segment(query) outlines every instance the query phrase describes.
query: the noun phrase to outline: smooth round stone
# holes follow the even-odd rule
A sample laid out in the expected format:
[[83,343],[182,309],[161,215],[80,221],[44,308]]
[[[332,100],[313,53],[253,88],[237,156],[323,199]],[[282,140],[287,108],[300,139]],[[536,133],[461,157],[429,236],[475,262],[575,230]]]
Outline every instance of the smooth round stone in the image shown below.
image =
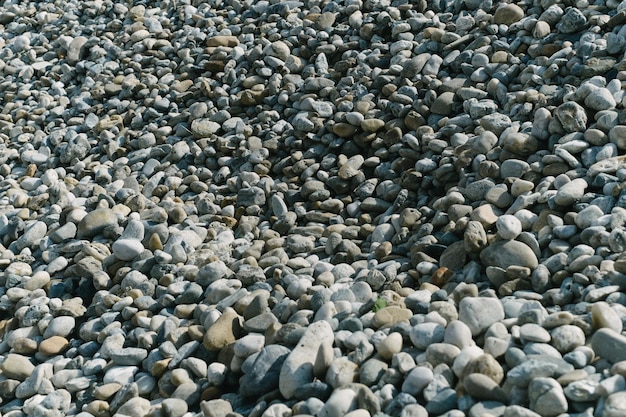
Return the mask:
[[528,390],[528,394],[530,402],[530,409],[543,416],[545,415],[554,416],[564,413],[568,410],[568,403],[561,386],[557,381],[551,378],[539,377],[531,380]]
[[56,336],[66,337],[70,335],[74,329],[76,324],[76,319],[71,316],[60,316],[52,319],[48,324],[42,336],[46,339],[51,337]]
[[598,88],[593,91],[585,98],[584,102],[586,106],[596,111],[606,110],[616,107],[616,102],[611,93],[607,88]]
[[118,218],[117,213],[110,209],[101,208],[90,212],[81,219],[78,225],[78,236],[82,238],[90,238],[95,236],[102,232],[106,227],[113,227],[118,225]]
[[473,397],[480,400],[488,400],[499,401],[505,403],[507,402],[508,397],[504,390],[494,381],[486,375],[478,373],[472,373],[465,376],[463,380],[463,385],[467,393]]
[[538,21],[535,25],[534,29],[533,30],[533,37],[537,39],[542,39],[544,38],[551,33],[551,28],[549,23],[544,21]]
[[383,120],[379,119],[364,119],[360,124],[362,129],[366,132],[371,132],[369,133],[375,132],[383,128],[385,123]]
[[117,409],[116,414],[124,416],[142,416],[146,415],[149,411],[151,406],[150,401],[144,398],[140,397],[133,397],[128,400]]
[[161,403],[161,408],[164,413],[166,417],[182,417],[188,410],[188,406],[187,402],[181,399],[173,398],[166,398]]
[[24,355],[29,355],[36,352],[38,345],[37,341],[30,338],[24,337],[18,337],[13,342],[13,352]]
[[66,338],[59,336],[53,336],[43,340],[39,345],[38,350],[40,354],[47,356],[51,356],[59,354],[64,351],[69,347],[69,342]]
[[398,353],[402,350],[403,344],[403,339],[401,334],[397,332],[392,332],[382,341],[378,344],[377,349],[379,355],[383,358],[388,360],[392,358],[394,354]]
[[493,16],[493,23],[500,25],[500,24],[509,25],[518,21],[524,17],[524,13],[523,9],[515,4],[504,4],[497,8]]
[[241,325],[241,318],[234,309],[228,307],[224,309],[222,314],[207,330],[203,339],[203,344],[208,350],[219,351],[225,346],[236,341],[242,332]]
[[517,159],[507,159],[509,160],[503,161],[500,167],[500,177],[505,178],[512,177],[517,179],[521,178],[524,174],[530,170],[529,164],[525,161]]
[[572,325],[563,325],[552,330],[551,335],[552,339],[551,343],[559,352],[564,353],[570,352],[577,347],[585,345],[586,340],[584,332],[580,327]]
[[496,222],[496,226],[498,233],[498,237],[505,240],[510,240],[514,239],[518,237],[522,231],[522,224],[518,218],[512,215],[505,215],[500,216]]
[[417,366],[409,372],[406,376],[403,383],[401,388],[402,392],[404,392],[414,396],[415,397],[419,396],[422,392],[424,388],[433,381],[434,375],[432,369],[428,367],[424,366]]
[[343,123],[339,122],[341,123],[336,123],[333,127],[333,133],[340,137],[345,138],[351,137],[356,133],[357,129],[356,127],[347,123]]
[[594,333],[591,340],[591,346],[596,354],[596,355],[609,361],[612,363],[616,363],[621,361],[626,360],[626,337],[609,328],[601,328]]
[[37,221],[31,225],[26,229],[24,233],[16,242],[17,249],[21,251],[22,249],[27,248],[39,243],[44,236],[46,235],[47,231],[47,224],[41,221]]
[[121,385],[125,385],[130,383],[134,381],[134,376],[139,370],[139,368],[135,366],[112,366],[106,370],[102,381],[106,384],[112,383],[116,383]]
[[278,387],[280,370],[286,357],[290,352],[289,348],[279,345],[269,345],[256,354],[251,355],[242,365],[242,369],[245,375],[240,380],[241,394],[247,398],[256,398],[277,388]]
[[387,363],[375,358],[370,358],[360,365],[359,372],[359,381],[363,384],[368,386],[372,386],[376,384],[385,373],[389,366]]
[[621,125],[617,125],[612,128],[609,132],[609,138],[610,142],[614,144],[621,150],[626,149],[626,126]]
[[14,379],[21,381],[25,380],[33,371],[35,367],[26,356],[10,353],[5,357],[4,362],[0,365],[0,369],[7,378]]
[[115,349],[110,349],[109,355],[112,361],[116,365],[136,365],[140,364],[142,360],[146,358],[148,353],[146,349],[131,347],[125,347],[127,348]]
[[491,325],[504,319],[504,310],[499,299],[495,298],[479,297],[464,297],[459,304],[459,319],[469,327],[473,336],[479,335]]
[[472,346],[467,346],[462,349],[459,355],[455,358],[451,368],[455,375],[459,377],[463,377],[466,373],[465,371],[467,366],[473,361],[484,354],[483,350],[479,347],[475,345],[470,345]]
[[332,387],[337,388],[345,386],[352,383],[357,379],[358,373],[358,365],[350,360],[346,357],[341,357],[333,360],[328,369],[325,375],[325,382]]
[[209,137],[213,134],[217,132],[221,127],[219,123],[212,121],[208,119],[197,119],[192,121],[191,126],[191,131],[195,137],[200,138]]
[[576,178],[570,182],[560,187],[554,197],[554,202],[562,206],[566,207],[572,204],[581,199],[588,185],[587,181],[581,178]]
[[118,259],[126,261],[132,260],[142,253],[145,249],[141,241],[133,239],[119,239],[113,243],[112,247],[113,253]]
[[478,373],[485,375],[492,379],[495,383],[499,384],[503,381],[505,373],[502,366],[491,354],[486,353],[477,356],[471,359],[463,370],[463,374]]
[[620,334],[623,329],[623,323],[617,311],[610,307],[608,303],[602,301],[594,302],[591,308],[592,324],[595,329],[604,328],[609,328]]
[[517,266],[526,267],[533,270],[537,267],[538,263],[537,257],[531,248],[527,245],[521,242],[514,240],[501,240],[493,243],[483,250],[480,255],[481,260],[485,266],[495,266],[506,270],[509,266]]
[[357,398],[357,394],[354,390],[347,388],[340,388],[333,391],[331,395],[318,415],[325,417],[343,417],[351,411],[356,410]]
[[382,328],[389,327],[402,322],[408,322],[413,314],[411,310],[397,306],[388,306],[377,311],[372,319],[372,326],[377,329]]
[[409,335],[411,341],[416,348],[424,350],[433,343],[438,343],[444,341],[445,328],[439,324],[431,322],[427,322],[416,325],[412,328]]
[[612,394],[608,396],[604,405],[604,410],[601,417],[616,417],[623,416],[626,412],[626,392],[618,392]]
[[288,356],[280,370],[279,388],[283,396],[287,398],[293,398],[298,388],[305,384],[313,381],[313,368],[319,351],[322,344],[331,343],[334,341],[334,335],[331,327],[329,323],[325,321],[319,321],[310,324],[300,339],[297,346]]
[[443,115],[447,115],[451,113],[453,108],[455,94],[452,92],[443,92],[437,97],[431,106],[431,111],[436,114]]

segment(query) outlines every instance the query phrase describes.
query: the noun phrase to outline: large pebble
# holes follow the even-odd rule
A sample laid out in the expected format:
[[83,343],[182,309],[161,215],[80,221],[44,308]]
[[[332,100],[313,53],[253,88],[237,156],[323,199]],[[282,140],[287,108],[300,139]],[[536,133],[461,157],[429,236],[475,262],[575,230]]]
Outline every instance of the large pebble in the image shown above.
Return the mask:
[[520,266],[534,269],[538,266],[538,261],[537,257],[531,248],[527,245],[521,242],[514,240],[501,240],[491,244],[480,253],[480,258],[485,266],[495,266],[506,270],[509,266]]
[[300,339],[297,345],[286,358],[281,368],[279,380],[279,388],[282,395],[286,398],[293,398],[297,390],[302,386],[313,381],[313,366],[319,350],[322,344],[332,344],[334,340],[334,336],[331,326],[325,321],[321,321],[310,324]]
[[546,378],[540,377],[532,380],[528,388],[530,404],[530,409],[543,416],[555,416],[564,413],[568,410],[568,403],[565,397],[562,386],[555,380],[551,378]]
[[107,227],[117,226],[118,222],[118,216],[113,210],[101,208],[93,211],[84,216],[78,225],[78,237],[91,238],[102,232]]
[[35,367],[28,357],[22,355],[10,353],[6,356],[0,367],[2,374],[9,378],[21,381],[25,380],[33,371]]
[[470,329],[473,336],[480,334],[493,324],[504,319],[504,310],[499,299],[495,298],[477,297],[464,297],[459,304],[459,320],[466,324]]
[[594,333],[591,339],[591,345],[596,355],[609,361],[614,363],[626,360],[626,337],[609,328],[601,328]]

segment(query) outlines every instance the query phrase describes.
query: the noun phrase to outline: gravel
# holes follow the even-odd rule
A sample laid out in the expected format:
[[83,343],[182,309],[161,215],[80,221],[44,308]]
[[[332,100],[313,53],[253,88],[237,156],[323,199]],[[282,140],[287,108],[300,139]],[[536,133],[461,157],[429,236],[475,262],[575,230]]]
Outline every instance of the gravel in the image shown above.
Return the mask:
[[6,1],[0,8],[0,408],[1,416],[326,417],[487,417],[620,417],[626,414],[626,230],[626,132],[625,101],[626,1],[543,1],[508,3],[474,0],[425,1],[379,0],[239,0],[130,2],[58,1]]

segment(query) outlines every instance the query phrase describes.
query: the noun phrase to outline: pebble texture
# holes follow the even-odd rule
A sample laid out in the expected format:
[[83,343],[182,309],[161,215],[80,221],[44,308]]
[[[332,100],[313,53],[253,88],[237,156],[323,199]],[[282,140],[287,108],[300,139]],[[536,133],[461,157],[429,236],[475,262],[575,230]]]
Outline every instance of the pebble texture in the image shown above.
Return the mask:
[[626,311],[626,87],[626,3],[617,1],[365,0],[176,0],[135,1],[4,1],[0,6],[0,404],[0,416],[323,417],[620,417],[626,415],[626,338],[623,334]]

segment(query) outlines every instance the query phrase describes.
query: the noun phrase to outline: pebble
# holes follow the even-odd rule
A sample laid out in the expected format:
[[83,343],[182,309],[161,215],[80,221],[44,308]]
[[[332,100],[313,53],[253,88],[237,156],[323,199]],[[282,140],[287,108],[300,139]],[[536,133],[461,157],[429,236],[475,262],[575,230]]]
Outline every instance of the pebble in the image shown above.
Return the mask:
[[613,363],[619,362],[625,359],[622,348],[626,345],[626,338],[620,334],[609,328],[601,328],[594,333],[591,339],[591,347],[598,356],[607,360]]
[[402,335],[397,332],[393,332],[388,335],[384,340],[380,342],[377,348],[378,353],[382,358],[387,360],[391,359],[394,355],[398,353],[402,350],[403,344]]
[[551,378],[538,377],[533,379],[529,386],[530,409],[541,415],[558,415],[567,411],[568,407],[568,403],[561,386],[557,381]]
[[459,304],[459,319],[469,327],[473,336],[475,336],[481,333],[493,324],[504,319],[504,311],[500,302],[497,298],[473,297],[464,297]]
[[498,218],[496,223],[497,233],[500,238],[504,240],[512,240],[517,238],[521,234],[522,230],[522,225],[519,219],[512,215],[503,215]]
[[116,213],[113,210],[101,208],[93,211],[84,216],[80,221],[77,228],[79,237],[90,238],[95,236],[102,232],[105,228],[117,226],[118,222],[118,218]]
[[203,344],[208,350],[219,351],[227,345],[235,342],[242,333],[241,326],[241,318],[234,309],[227,307],[218,318],[207,330],[203,338]]
[[285,360],[281,368],[279,379],[279,388],[282,395],[286,398],[293,398],[297,389],[303,385],[313,381],[313,368],[318,351],[323,344],[332,343],[334,339],[332,329],[326,321],[319,321],[310,325],[300,339],[295,349],[291,351]]
[[564,206],[568,206],[574,203],[579,200],[583,196],[586,189],[588,185],[586,181],[580,178],[577,178],[562,186],[558,189],[556,194],[554,198],[555,203]]
[[117,239],[112,245],[112,250],[114,255],[120,260],[129,261],[135,258],[144,251],[144,247],[141,241],[133,239]]
[[480,254],[481,261],[488,266],[495,266],[506,270],[509,266],[520,266],[529,268],[532,270],[538,266],[538,261],[537,257],[531,248],[527,245],[519,241],[513,240],[501,240],[493,243],[483,250]]
[[2,415],[79,415],[248,416],[489,416],[623,415],[623,323],[624,181],[623,56],[625,12],[614,2],[427,2],[270,2],[214,4],[186,2],[178,7],[102,2],[9,4],[0,12],[4,111],[0,118],[0,303]]
[[18,354],[13,354],[11,353],[6,356],[0,365],[0,369],[7,378],[23,381],[32,373],[35,367],[29,360],[28,357]]

